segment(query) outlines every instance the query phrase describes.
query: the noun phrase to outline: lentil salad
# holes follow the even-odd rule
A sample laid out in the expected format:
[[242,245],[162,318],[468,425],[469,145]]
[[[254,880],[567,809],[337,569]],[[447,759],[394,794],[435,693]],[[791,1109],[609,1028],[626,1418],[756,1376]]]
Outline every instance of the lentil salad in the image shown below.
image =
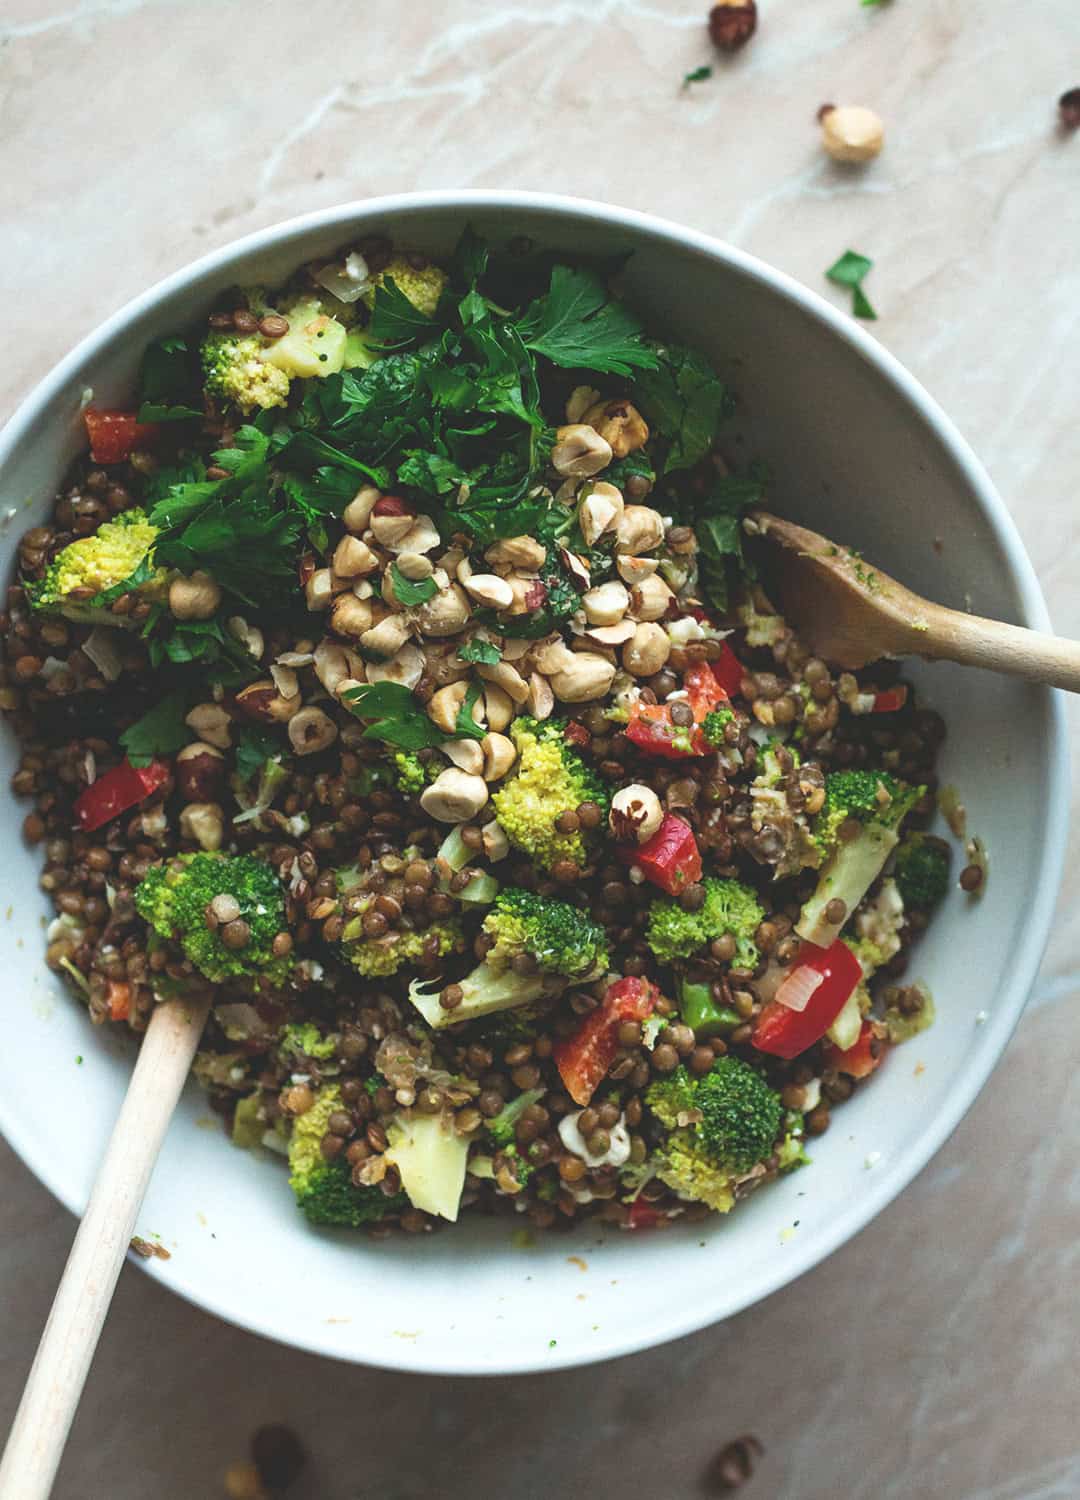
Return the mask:
[[804,649],[755,579],[738,517],[763,492],[760,476],[731,474],[721,452],[730,396],[700,353],[655,339],[611,290],[612,266],[586,265],[517,244],[497,255],[468,232],[445,268],[374,239],[301,269],[285,288],[230,291],[200,329],[160,339],[144,355],[137,406],[85,412],[90,453],[75,464],[49,523],[24,535],[6,617],[4,703],[24,747],[13,790],[36,800],[23,828],[46,852],[42,883],[56,905],[46,956],[98,1021],[142,1031],[156,1000],[212,984],[216,1000],[195,1069],[238,1144],[286,1154],[296,1200],[313,1223],[421,1233],[470,1210],[523,1215],[545,1229],[591,1215],[633,1230],[720,1211],[806,1159],[805,1143],[897,1043],[932,1019],[928,994],[897,981],[948,880],[948,847],[926,833],[943,721],[918,703],[893,662],[839,675]]

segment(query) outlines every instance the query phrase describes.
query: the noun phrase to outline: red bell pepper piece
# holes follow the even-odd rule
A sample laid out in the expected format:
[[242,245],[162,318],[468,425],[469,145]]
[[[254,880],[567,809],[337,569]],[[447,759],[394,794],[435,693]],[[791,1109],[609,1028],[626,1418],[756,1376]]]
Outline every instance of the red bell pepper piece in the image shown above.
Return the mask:
[[862,977],[861,965],[849,947],[840,939],[836,939],[827,949],[804,942],[800,950],[798,966],[808,965],[822,976],[822,982],[810,997],[804,1010],[794,1011],[774,1000],[765,1006],[757,1020],[751,1041],[758,1050],[786,1059],[795,1058],[820,1039],[833,1023]]
[[650,1203],[638,1196],[630,1206],[626,1227],[632,1230],[655,1228],[665,1216]]
[[707,664],[696,664],[684,673],[683,684],[687,697],[684,701],[694,714],[694,725],[678,726],[672,722],[671,703],[653,704],[634,704],[625,732],[627,737],[646,753],[665,758],[678,759],[707,754],[710,747],[698,727],[708,714],[727,701],[728,696]]
[[651,1014],[661,992],[649,981],[635,977],[625,977],[609,986],[599,1007],[587,1015],[573,1034],[555,1044],[553,1056],[568,1093],[579,1106],[586,1107],[595,1090],[605,1077],[618,1051],[617,1031],[620,1023],[627,1020],[643,1021]]
[[75,801],[74,810],[79,827],[87,833],[99,828],[142,800],[165,783],[170,775],[170,765],[161,761],[153,761],[145,767],[134,767],[126,760],[101,776],[83,791]]
[[83,416],[90,444],[91,459],[96,463],[113,464],[125,460],[136,447],[153,442],[158,435],[159,427],[157,423],[139,423],[135,412],[89,408],[84,411]]
[[906,685],[899,685],[892,688],[880,691],[875,694],[872,713],[890,713],[898,711],[905,705],[908,695],[908,689]]
[[574,720],[568,720],[565,726],[565,736],[567,741],[576,748],[587,747],[591,742],[591,736],[583,724]]
[[728,699],[733,698],[740,693],[742,680],[745,674],[742,666],[725,640],[721,646],[721,656],[711,664],[712,672],[718,684]]
[[872,1048],[874,1037],[873,1027],[869,1021],[864,1021],[858,1039],[849,1049],[842,1050],[829,1043],[824,1050],[824,1065],[856,1079],[866,1078],[881,1064],[888,1044],[880,1039],[876,1056]]
[[701,879],[703,866],[699,849],[693,831],[687,823],[673,814],[666,814],[658,830],[644,845],[621,846],[617,850],[618,856],[623,863],[640,867],[647,879],[671,895],[677,895],[688,885],[695,883]]
[[114,1021],[120,1021],[128,1019],[130,1012],[130,1004],[131,994],[130,985],[126,982],[110,980],[107,986],[107,1000],[110,1019]]

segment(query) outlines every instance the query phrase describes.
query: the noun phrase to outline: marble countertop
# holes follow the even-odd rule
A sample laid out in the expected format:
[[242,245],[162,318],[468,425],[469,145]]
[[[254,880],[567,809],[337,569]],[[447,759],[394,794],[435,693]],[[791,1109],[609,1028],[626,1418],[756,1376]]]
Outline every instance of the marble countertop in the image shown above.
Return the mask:
[[[821,289],[823,269],[851,244],[877,261],[867,286],[881,316],[873,330],[951,412],[990,469],[1025,538],[1060,633],[1079,637],[1080,477],[1080,138],[1057,133],[1056,96],[1080,82],[1080,16],[1074,0],[1019,6],[998,0],[892,0],[873,10],[853,0],[762,0],[756,40],[706,82],[681,90],[682,75],[711,56],[694,0],[551,0],[544,6],[462,0],[410,6],[379,0],[5,0],[0,17],[0,263],[8,331],[0,376],[0,418],[76,339],[137,290],[212,247],[287,216],[351,198],[411,188],[483,186],[554,189],[657,212],[724,237]],[[964,1500],[1066,1500],[1080,1493],[1075,1368],[1080,1182],[1075,1153],[1080,1025],[1070,1007],[1080,985],[1079,877],[1071,866],[1050,948],[1026,1016],[1004,1062],[963,1126],[912,1188],[838,1255],[758,1308],[680,1343],[592,1370],[495,1382],[419,1379],[339,1366],[265,1343],[198,1313],[127,1267],[55,1494],[61,1500],[212,1497],[258,1423],[286,1419],[306,1437],[314,1462],[296,1500],[401,1500],[445,1496],[695,1496],[707,1458],[737,1434],[753,1431],[766,1447],[749,1493],[778,1500],[932,1495]],[[8,1423],[72,1235],[72,1220],[2,1147],[0,1429]],[[885,117],[886,153],[865,173],[839,173],[819,152],[813,114],[824,100],[866,103]],[[415,1441],[420,1411],[433,1442]]]

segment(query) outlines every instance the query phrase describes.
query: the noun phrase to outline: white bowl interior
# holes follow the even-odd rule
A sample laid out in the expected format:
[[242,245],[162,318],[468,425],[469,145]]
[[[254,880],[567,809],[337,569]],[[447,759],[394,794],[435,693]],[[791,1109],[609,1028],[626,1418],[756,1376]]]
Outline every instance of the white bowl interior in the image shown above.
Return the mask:
[[[994,872],[982,899],[971,902],[955,889],[912,966],[937,998],[938,1024],[890,1057],[873,1084],[835,1114],[832,1130],[812,1147],[813,1163],[717,1222],[640,1236],[580,1227],[516,1249],[510,1220],[476,1223],[428,1238],[385,1241],[308,1229],[295,1209],[280,1165],[231,1148],[193,1085],[172,1128],[140,1218],[140,1233],[160,1235],[173,1259],[150,1263],[150,1274],[214,1312],[280,1340],[351,1360],[432,1372],[495,1373],[559,1367],[643,1348],[738,1311],[814,1264],[882,1208],[941,1144],[983,1084],[1018,1018],[1041,953],[1059,873],[1064,831],[1050,809],[1063,806],[1062,731],[1051,694],[1002,679],[938,665],[913,674],[950,725],[942,773],[961,787],[972,827],[988,843]],[[661,327],[704,348],[728,375],[741,400],[733,430],[746,458],[763,457],[772,468],[775,507],[853,545],[932,598],[1023,623],[1046,624],[1041,596],[1004,509],[955,433],[899,367],[810,293],[734,251],[639,216],[554,200],[487,194],[468,202],[438,195],[317,215],[220,253],[141,298],[87,342],[34,395],[0,441],[0,505],[20,507],[6,542],[45,516],[65,466],[80,445],[79,396],[90,385],[99,401],[123,400],[143,343],[204,313],[215,291],[232,282],[274,278],[359,233],[384,228],[434,253],[447,251],[467,218],[494,238],[521,232],[569,249],[635,251],[626,275],[629,296]],[[36,886],[40,860],[18,837],[22,810],[7,802],[7,854],[0,876],[0,963],[9,977],[8,1069],[0,1101],[0,1125],[30,1166],[70,1208],[82,1208],[126,1083],[131,1056],[123,1043],[96,1030],[42,964],[45,899]],[[0,744],[0,770],[10,775],[16,751],[9,735]]]

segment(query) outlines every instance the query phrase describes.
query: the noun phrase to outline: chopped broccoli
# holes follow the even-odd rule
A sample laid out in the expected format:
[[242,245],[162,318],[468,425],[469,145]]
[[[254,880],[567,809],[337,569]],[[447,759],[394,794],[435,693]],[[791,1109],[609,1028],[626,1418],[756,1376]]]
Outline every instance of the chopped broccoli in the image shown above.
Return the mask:
[[[468,847],[462,838],[460,825],[455,825],[443,841],[436,854],[436,867],[439,873],[439,889],[445,894],[449,894],[462,903],[470,906],[489,905],[499,891],[499,881],[489,872],[479,873],[473,863],[476,858],[476,851]],[[452,880],[452,876],[471,866],[473,877],[462,889],[455,889]]]
[[657,1152],[657,1175],[681,1197],[704,1202],[721,1213],[733,1206],[735,1182],[771,1154],[784,1115],[780,1097],[750,1065],[732,1056],[723,1056],[699,1080],[680,1067],[668,1078],[652,1084],[646,1092],[646,1103],[670,1133]]
[[389,1213],[400,1211],[408,1201],[403,1193],[387,1197],[378,1186],[358,1187],[352,1183],[350,1168],[342,1156],[330,1162],[322,1155],[321,1146],[331,1114],[344,1108],[340,1090],[336,1085],[320,1089],[312,1108],[294,1120],[288,1146],[290,1184],[298,1204],[310,1222],[320,1225],[334,1225],[355,1228],[380,1220]]
[[[813,894],[804,906],[794,930],[806,940],[826,948],[837,936],[849,915],[856,909],[898,842],[898,826],[925,791],[924,787],[912,787],[884,773],[861,771],[835,772],[826,779],[826,800],[814,826],[814,837],[827,858]],[[844,914],[838,923],[828,920],[826,910],[834,899],[842,905]],[[839,840],[839,827],[851,820],[860,825],[851,839]]]
[[540,721],[521,715],[514,720],[509,730],[518,752],[516,772],[492,797],[497,817],[511,843],[533,857],[542,868],[550,869],[557,860],[570,860],[582,867],[588,859],[584,833],[559,833],[554,826],[560,814],[587,801],[596,802],[605,815],[610,801],[605,787],[567,742],[565,724],[556,720]]
[[[56,555],[41,580],[26,585],[27,596],[32,608],[63,615],[78,622],[101,623],[131,627],[135,624],[128,616],[113,614],[108,606],[112,598],[130,592],[151,600],[163,594],[167,573],[152,566],[151,550],[158,533],[141,508],[133,508],[102,524],[93,535],[71,542]],[[79,591],[80,597],[72,600],[72,591]],[[130,588],[121,587],[130,581]]]
[[883,881],[873,901],[860,906],[854,918],[855,939],[848,943],[859,959],[866,977],[870,976],[895,956],[901,947],[900,931],[903,924],[905,908],[897,884],[891,877]]
[[731,707],[725,704],[706,715],[701,725],[702,734],[709,745],[714,748],[720,747],[727,744],[725,732],[728,725],[736,722],[735,714]]
[[541,971],[579,979],[597,974],[607,966],[608,952],[603,928],[592,921],[586,913],[574,905],[517,888],[508,888],[499,894],[483,923],[483,931],[496,942],[487,955],[487,965],[497,969],[507,966],[515,957],[530,956]]
[[333,1035],[324,1035],[314,1022],[286,1024],[278,1045],[282,1052],[318,1059],[324,1059],[334,1056],[338,1039]]
[[200,352],[205,386],[207,394],[235,404],[247,413],[257,408],[267,409],[285,406],[291,383],[288,374],[265,360],[267,342],[258,335],[242,336],[226,332],[213,332],[204,339]]
[[[265,978],[276,985],[284,983],[290,970],[289,956],[275,957],[272,951],[273,940],[285,927],[284,893],[275,873],[266,863],[250,855],[231,856],[204,852],[182,856],[151,868],[135,890],[135,908],[159,935],[178,940],[186,956],[205,978],[217,982],[235,978]],[[208,926],[206,908],[218,895],[234,897],[240,909],[236,920],[247,925],[249,936],[243,947],[231,948],[223,942],[218,925]]]
[[672,898],[659,898],[651,904],[645,940],[661,963],[688,956],[729,932],[736,941],[735,965],[748,969],[755,968],[761,957],[753,937],[765,914],[753,890],[740,882],[731,879],[705,878],[705,903],[696,911],[688,911]]
[[[750,788],[751,806],[751,827],[757,834],[769,827],[780,840],[777,855],[767,861],[774,866],[774,878],[781,879],[794,875],[804,868],[817,868],[821,862],[821,852],[811,832],[808,818],[801,805],[793,807],[785,789],[781,784],[785,774],[778,755],[781,742],[773,738],[760,752],[757,763],[757,774]],[[794,768],[800,764],[799,752],[792,746],[785,746]]]
[[545,1092],[545,1088],[533,1088],[523,1092],[507,1103],[498,1114],[486,1121],[485,1127],[496,1148],[505,1149],[513,1148],[515,1141],[515,1128],[518,1120],[525,1110],[538,1101]]
[[928,912],[943,898],[948,886],[950,867],[949,847],[943,841],[922,833],[915,832],[907,835],[898,850],[893,873],[905,907]]
[[[603,930],[577,907],[515,888],[500,892],[481,926],[484,933],[495,940],[485,959],[457,984],[462,998],[449,1010],[440,1003],[441,982],[434,990],[417,980],[410,987],[409,998],[433,1028],[444,1027],[530,1003],[559,992],[570,978],[583,979],[604,969],[608,956]],[[512,961],[528,955],[533,961],[532,971],[519,974]]]
[[[321,377],[339,372],[343,367],[347,331],[338,321],[326,314],[319,299],[306,295],[283,307],[279,314],[288,318],[289,331],[279,339],[266,339],[260,334],[241,335],[228,332],[210,332],[200,348],[207,393],[232,402],[245,411],[285,406],[293,378]],[[272,311],[267,305],[259,311]]]
[[783,617],[771,611],[771,606],[759,608],[754,601],[748,600],[737,608],[736,613],[740,623],[745,628],[747,644],[752,647],[771,647],[781,639],[786,628]]
[[901,991],[896,1002],[886,1008],[884,1015],[890,1042],[895,1045],[910,1039],[930,1027],[935,1019],[935,1009],[932,995],[924,984],[917,983]]
[[437,761],[424,762],[419,759],[415,752],[399,751],[394,754],[393,759],[395,768],[394,777],[398,789],[405,794],[419,793],[432,781],[436,778],[442,768]]
[[397,930],[378,938],[363,937],[362,918],[358,916],[349,921],[343,932],[341,952],[344,958],[365,977],[385,977],[394,974],[407,962],[414,962],[422,956],[433,937],[438,938],[438,957],[465,950],[465,938],[458,923],[452,920],[433,924],[423,931]]
[[560,992],[566,982],[557,976],[539,971],[527,975],[519,974],[509,967],[497,967],[483,961],[457,984],[463,994],[459,1004],[451,1009],[443,1008],[439,997],[443,986],[442,981],[434,981],[434,987],[416,978],[410,985],[409,998],[432,1028],[438,1029],[531,1003]]
[[777,1148],[778,1164],[780,1172],[787,1173],[810,1163],[811,1159],[805,1151],[805,1127],[803,1113],[793,1110],[787,1112],[784,1117],[785,1133],[782,1141]]
[[424,1115],[408,1111],[396,1114],[388,1129],[389,1143],[385,1154],[388,1161],[397,1167],[405,1194],[414,1207],[452,1222],[456,1221],[465,1180],[470,1138],[456,1133],[452,1123],[438,1115]]
[[232,1143],[242,1149],[251,1150],[261,1145],[270,1127],[264,1116],[263,1108],[264,1100],[262,1090],[257,1091],[238,1100],[235,1108],[231,1136]]
[[370,291],[364,294],[369,306],[374,306],[376,288],[392,280],[399,291],[422,313],[429,317],[434,314],[447,281],[447,275],[440,267],[430,264],[417,270],[404,255],[396,254],[381,272],[373,278]]

